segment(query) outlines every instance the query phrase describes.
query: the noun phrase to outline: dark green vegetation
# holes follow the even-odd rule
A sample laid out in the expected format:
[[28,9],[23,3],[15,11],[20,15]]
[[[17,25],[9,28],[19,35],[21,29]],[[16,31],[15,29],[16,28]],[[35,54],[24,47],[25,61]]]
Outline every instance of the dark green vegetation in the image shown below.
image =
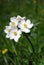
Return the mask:
[[[0,0],[0,50],[2,50],[6,48],[8,48],[8,52],[3,55],[0,51],[0,65],[44,65],[44,0]],[[35,49],[33,53],[32,47],[26,37],[22,35],[22,37],[20,38],[18,43],[16,43],[12,40],[8,39],[5,38],[5,34],[3,30],[4,30],[6,25],[8,25],[10,17],[14,16],[18,16],[17,15],[25,16],[31,20],[31,22],[35,23],[33,24],[40,23],[34,28],[33,28],[30,35],[28,35],[32,42],[34,49]]]

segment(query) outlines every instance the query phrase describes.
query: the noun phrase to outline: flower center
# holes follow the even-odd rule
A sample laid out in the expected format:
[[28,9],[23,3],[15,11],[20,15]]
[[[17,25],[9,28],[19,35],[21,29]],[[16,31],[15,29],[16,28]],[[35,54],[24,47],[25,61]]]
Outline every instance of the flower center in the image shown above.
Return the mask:
[[27,28],[27,24],[25,23],[24,22],[24,27]]
[[16,30],[15,32],[12,33],[16,36],[17,34]]
[[15,22],[10,23],[12,24],[13,27],[15,24]]
[[10,30],[9,28],[8,32],[12,31]]

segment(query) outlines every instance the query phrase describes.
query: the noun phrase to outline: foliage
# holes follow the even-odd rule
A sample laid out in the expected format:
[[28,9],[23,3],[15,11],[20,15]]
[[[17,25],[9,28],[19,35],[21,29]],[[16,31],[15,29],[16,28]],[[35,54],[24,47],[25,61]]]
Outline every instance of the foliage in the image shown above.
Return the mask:
[[[6,65],[4,64],[9,65],[44,65],[44,0],[0,0],[0,65]],[[32,43],[34,48],[34,53],[32,47],[26,37],[22,35],[22,36],[19,41],[18,43],[14,42],[13,40],[7,39],[6,39],[4,31],[6,25],[8,25],[9,21],[7,21],[11,18],[9,17],[16,16],[18,15],[25,16],[28,18],[35,24],[37,23],[39,25],[37,25],[31,30],[31,34],[28,34],[29,37]],[[8,49],[8,51],[6,53],[2,54],[2,51],[6,50],[4,49]]]

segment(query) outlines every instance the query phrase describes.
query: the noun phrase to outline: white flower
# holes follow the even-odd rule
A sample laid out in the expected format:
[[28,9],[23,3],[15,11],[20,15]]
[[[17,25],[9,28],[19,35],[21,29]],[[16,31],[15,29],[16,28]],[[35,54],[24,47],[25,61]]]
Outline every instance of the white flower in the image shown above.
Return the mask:
[[23,20],[19,23],[18,27],[21,28],[22,31],[26,33],[29,33],[30,32],[30,28],[34,27],[33,26],[33,23],[32,25],[29,19],[25,20],[27,21]]
[[9,35],[11,30],[11,26],[6,26],[6,29],[4,31],[6,34],[6,38],[9,38]]
[[12,17],[11,16],[9,25],[13,27],[17,27],[17,26],[19,22],[20,21],[25,19],[25,17],[22,17],[18,15],[17,17]]
[[6,26],[5,30],[4,31],[6,34],[6,38],[9,38],[15,40],[15,42],[19,42],[18,41],[21,36],[22,32],[29,33],[31,28],[33,27],[33,25],[28,18],[27,21],[25,17],[22,17],[18,15],[17,17],[11,17],[10,20],[9,26]]
[[20,37],[22,32],[20,31],[22,30],[14,29],[13,29],[10,34],[10,39],[14,39],[17,43]]
[[18,24],[18,19],[17,21],[16,17],[12,17],[11,16],[9,25],[13,27],[16,27]]

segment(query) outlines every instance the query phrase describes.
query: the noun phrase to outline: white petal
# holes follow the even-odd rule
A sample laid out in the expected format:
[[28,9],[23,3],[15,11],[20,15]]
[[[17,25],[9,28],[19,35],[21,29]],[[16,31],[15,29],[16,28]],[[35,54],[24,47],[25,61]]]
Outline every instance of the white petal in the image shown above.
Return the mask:
[[4,32],[7,33],[8,33],[8,30],[5,29]]
[[26,19],[26,17],[22,17],[22,19]]
[[7,33],[6,38],[9,38],[9,35]]
[[26,22],[28,26],[28,28],[32,28],[33,27],[33,23],[32,25],[30,21],[29,18]]
[[14,35],[13,37],[11,34],[10,39],[14,39]]
[[10,36],[10,39],[13,39],[14,37],[13,33],[11,32],[9,36]]
[[19,28],[21,28],[21,21],[18,25]]
[[19,28],[23,28],[23,24],[25,23],[25,20],[22,20],[18,25]]
[[21,20],[22,23],[25,23],[25,20]]
[[17,17],[12,17],[11,16],[10,21],[14,21],[16,18]]
[[22,31],[20,30],[19,29],[18,34],[22,34]]
[[22,29],[23,32],[28,33],[31,31],[28,29]]
[[17,38],[14,38],[15,42],[18,42],[19,38],[15,37]]
[[3,31],[6,33],[9,33],[8,30],[11,30],[11,26],[4,26],[7,28]]
[[21,16],[19,15],[18,14],[17,19],[21,19]]
[[17,20],[22,21],[20,20],[25,20],[25,17],[21,17],[19,14],[17,17]]
[[33,24],[29,24],[28,27],[28,28],[32,28],[33,26]]
[[27,24],[30,24],[30,20],[28,18],[26,21]]
[[5,25],[6,29],[11,29],[11,26],[6,26]]

